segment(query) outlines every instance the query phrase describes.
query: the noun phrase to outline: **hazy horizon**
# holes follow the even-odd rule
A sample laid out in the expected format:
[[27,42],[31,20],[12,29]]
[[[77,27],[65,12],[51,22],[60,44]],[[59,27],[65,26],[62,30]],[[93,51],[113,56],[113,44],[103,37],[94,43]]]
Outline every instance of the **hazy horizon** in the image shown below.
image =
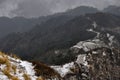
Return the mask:
[[96,0],[73,0],[75,1],[71,0],[0,0],[0,17],[4,16],[5,17],[24,17],[29,18],[34,17],[32,18],[37,17],[44,16],[53,14],[59,12],[63,12],[69,9],[74,8],[80,6],[89,6],[100,9],[100,10],[111,5],[119,6],[120,5],[120,1],[118,0],[98,0],[100,1]]

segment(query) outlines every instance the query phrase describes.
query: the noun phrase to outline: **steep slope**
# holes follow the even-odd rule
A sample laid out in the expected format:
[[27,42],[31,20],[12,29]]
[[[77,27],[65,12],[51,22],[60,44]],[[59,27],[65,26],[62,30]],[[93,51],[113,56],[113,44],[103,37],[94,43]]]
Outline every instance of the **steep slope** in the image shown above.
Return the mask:
[[4,17],[0,17],[0,38],[5,36],[9,34],[10,33],[14,32],[18,33],[16,32],[21,32],[21,33],[29,30],[33,28],[32,27],[36,25],[41,23],[42,19],[43,18],[39,18],[33,19],[35,18],[31,19],[33,18],[29,19],[28,19],[21,17],[10,18]]
[[107,80],[105,79],[110,80],[119,80],[120,78],[120,74],[119,70],[120,72],[120,67],[119,63],[120,61],[120,57],[119,59],[120,55],[119,52],[120,50],[115,48],[110,48],[104,47],[92,49],[89,51],[82,53],[81,54],[81,49],[77,48],[74,47],[74,51],[79,54],[77,57],[77,59],[69,63],[67,63],[61,66],[52,66],[52,68],[53,68],[57,71],[58,71],[61,76],[66,80],[72,80],[70,79],[77,80]]
[[[22,34],[18,34],[10,35],[0,41],[0,49],[3,51],[11,53],[14,53],[20,56],[24,59],[30,59],[28,60],[35,59],[40,60],[46,63],[50,63],[54,64],[51,59],[49,59],[55,56],[56,55],[52,54],[53,51],[59,49],[67,49],[74,45],[80,41],[82,41],[94,38],[98,33],[93,31],[93,32],[88,30],[91,29],[93,29],[101,33],[110,33],[110,34],[115,36],[118,40],[119,41],[120,32],[116,30],[119,30],[120,22],[119,24],[120,18],[120,17],[114,15],[102,13],[97,13],[95,14],[90,14],[83,16],[77,17],[71,20],[69,19],[70,17],[61,16],[59,17],[53,18],[32,29],[32,30],[26,33]],[[103,35],[103,39],[105,39],[104,37]],[[47,57],[48,59],[45,58]],[[50,58],[48,57],[50,56]]]
[[99,11],[95,8],[84,6],[80,6],[80,7],[73,9],[70,10],[66,12],[58,13],[51,15],[46,16],[42,16],[38,18],[31,18],[29,19],[21,17],[8,18],[6,17],[0,17],[0,38],[1,38],[11,33],[17,32],[15,33],[20,32],[25,32],[31,29],[35,26],[40,24],[41,23],[46,21],[52,18],[54,18],[62,16],[66,16],[72,18],[74,18],[76,16],[85,15],[83,14],[90,13],[95,13]]
[[41,63],[39,63],[35,62],[31,63],[27,61],[23,61],[14,56],[11,56],[13,57],[3,54],[5,53],[0,52],[0,80],[50,80],[48,79],[56,80],[58,78],[60,79],[61,77],[60,76],[56,71],[49,67]]
[[[69,22],[68,18],[70,17],[67,18],[63,16],[60,17],[51,19],[44,23],[39,26],[36,27],[30,31],[24,34],[21,34],[20,36],[16,34],[17,36],[17,38],[15,38],[14,34],[13,36],[9,36],[4,39],[3,38],[4,44],[1,40],[1,50],[6,51],[4,52],[9,52],[16,53],[23,57],[24,57],[24,59],[28,57],[29,55],[29,58],[40,55],[37,53],[41,53],[42,56],[43,54],[43,53],[50,50],[51,49],[64,48],[68,48],[75,44],[79,41],[82,40],[86,40],[90,38],[92,38],[97,34],[86,31],[86,28],[90,26],[88,25],[91,25],[91,21],[83,17],[82,16],[76,19],[70,20]],[[79,36],[83,34],[86,36]],[[14,43],[9,43],[9,41],[11,41]],[[65,20],[66,19],[68,20]]]
[[[89,80],[119,80],[120,78],[120,63],[120,51],[119,47],[117,47],[119,43],[115,37],[115,36],[112,35],[108,33],[101,33],[93,29],[98,26],[97,25],[94,21],[93,26],[93,28],[86,30],[92,32],[97,33],[96,37],[92,39],[87,40],[78,42],[77,44],[72,47],[69,48],[70,51],[68,51],[68,57],[66,58],[71,58],[71,55],[69,54],[73,54],[74,59],[71,59],[71,61],[66,62],[61,65],[62,64],[56,65],[52,65],[49,67],[46,65],[42,63],[33,61],[31,63],[27,61],[23,61],[19,59],[15,56],[13,55],[9,56],[4,54],[0,52],[0,79],[7,80],[48,80]],[[61,50],[57,50],[54,55],[58,55],[62,53],[64,57],[64,53],[67,51]],[[65,59],[68,60],[70,59]]]
[[[87,30],[90,31],[99,33],[98,34],[94,39],[90,39],[85,41],[81,41],[72,47],[70,49],[75,56],[73,56],[77,58],[73,60],[70,61],[72,62],[65,63],[61,66],[52,66],[55,70],[59,72],[59,74],[64,78],[62,79],[68,80],[72,80],[70,79],[77,80],[119,80],[120,78],[120,64],[119,66],[120,59],[120,55],[119,51],[120,51],[119,47],[116,46],[120,43],[116,40],[115,36],[111,35],[107,33],[105,34],[95,31],[91,29]],[[65,51],[58,50],[57,55],[63,53],[65,53]],[[71,58],[71,55],[68,57]],[[68,52],[69,54],[71,53],[69,52]],[[95,24],[94,27],[96,26]],[[56,55],[55,53],[54,55]]]

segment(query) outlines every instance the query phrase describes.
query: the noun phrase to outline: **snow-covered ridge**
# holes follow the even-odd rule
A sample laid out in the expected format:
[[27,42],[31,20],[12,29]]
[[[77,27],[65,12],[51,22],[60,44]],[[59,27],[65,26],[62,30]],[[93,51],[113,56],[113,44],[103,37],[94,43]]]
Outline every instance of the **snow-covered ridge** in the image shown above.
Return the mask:
[[[94,49],[106,47],[108,47],[112,46],[114,38],[115,37],[109,34],[110,33],[105,34],[108,40],[108,44],[106,44],[104,40],[101,40],[100,36],[101,38],[101,33],[97,31],[94,30],[98,27],[96,26],[98,26],[96,22],[94,21],[92,25],[94,27],[86,30],[90,32],[92,32],[97,34],[97,36],[93,39],[88,40],[84,41],[81,41],[77,43],[77,44],[70,48],[74,49],[76,48],[81,49],[82,49],[86,52],[90,51]],[[68,63],[65,64],[60,66],[50,66],[57,71],[58,71],[59,74],[63,77],[67,75],[68,74],[73,73],[71,70],[71,68],[75,68],[75,64],[73,63],[82,64],[84,66],[89,67],[88,62],[86,60],[87,54],[80,54],[79,56],[78,54],[76,61],[75,61]],[[94,51],[91,53],[96,54],[98,53]],[[103,55],[105,55],[104,52]]]
[[[33,63],[26,61],[21,60],[15,57],[15,58],[12,57],[5,54],[1,52],[0,53],[0,80],[45,80],[43,79],[48,80],[50,79],[46,79],[44,76],[40,74],[40,76],[36,76],[36,73],[35,66],[33,66]],[[51,80],[55,80],[57,79],[53,78],[53,76],[49,77],[53,79]]]
[[[88,64],[86,60],[86,55],[84,54],[80,55],[78,55],[77,60],[69,63],[63,64],[65,65],[57,66],[51,66],[51,68],[55,69],[61,76],[63,78],[68,74],[77,74],[73,71],[77,69],[77,67],[81,66],[78,64],[80,64],[84,66],[88,67]],[[78,66],[76,66],[77,63]]]
[[107,45],[103,44],[105,43],[99,40],[100,39],[95,39],[95,40],[81,41],[74,46],[72,47],[82,49],[87,52],[88,51],[92,50],[92,49],[104,47]]
[[[88,40],[84,41],[81,41],[77,43],[77,44],[70,48],[74,49],[76,48],[81,49],[82,49],[86,52],[88,52],[92,50],[99,48],[103,48],[104,47],[108,48],[114,45],[112,44],[116,42],[115,41],[114,38],[116,37],[108,33],[104,34],[102,34],[94,29],[98,28],[96,27],[98,26],[96,22],[94,21],[92,25],[94,27],[86,30],[90,32],[92,32],[97,34],[97,36],[93,39]],[[59,75],[60,73],[62,77],[66,76],[67,74],[72,73],[71,68],[75,68],[75,64],[73,63],[81,64],[86,67],[89,67],[88,62],[86,60],[87,54],[80,54],[79,56],[78,54],[76,61],[70,62],[72,63],[67,63],[61,66],[50,66],[53,68],[57,71],[59,72]],[[99,52],[93,51],[92,52],[92,54],[96,54]],[[103,39],[102,40],[103,36],[105,36],[107,40]],[[103,51],[103,56],[105,56],[106,55]]]
[[35,76],[34,65],[33,67],[32,63],[25,61],[23,61],[19,59],[10,57],[10,56],[3,54],[5,53],[0,52],[0,80],[25,80],[26,79],[37,80],[37,78],[39,77]]
[[[99,31],[96,31],[96,29],[98,25],[97,24],[94,20],[92,26],[93,26],[93,28],[87,29],[87,31],[95,33],[98,35],[94,39],[86,40],[86,41],[81,41],[77,43],[76,45],[73,46],[73,48],[79,48],[79,49],[83,49],[86,52],[96,48],[101,48],[101,47],[110,47],[113,46],[114,43],[116,44],[117,41],[115,40],[115,36],[112,35],[108,33],[105,34],[100,33]],[[106,39],[102,39],[103,38],[106,37]],[[105,36],[103,37],[103,36]],[[107,39],[107,40],[106,40]],[[107,42],[107,43],[106,43]]]

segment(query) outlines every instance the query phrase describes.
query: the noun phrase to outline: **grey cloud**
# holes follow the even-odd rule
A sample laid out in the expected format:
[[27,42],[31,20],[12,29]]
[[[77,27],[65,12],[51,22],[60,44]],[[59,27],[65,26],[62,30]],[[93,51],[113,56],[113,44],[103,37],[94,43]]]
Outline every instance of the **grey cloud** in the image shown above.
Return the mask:
[[27,0],[25,1],[24,1],[18,4],[18,8],[12,11],[12,13],[19,15],[17,16],[31,17],[36,17],[50,14],[51,13],[50,10],[50,6],[47,5],[47,3],[41,0]]
[[0,16],[4,16],[11,17],[18,16],[31,17],[35,17],[42,16],[55,13],[55,12],[59,12],[64,11],[68,9],[76,7],[82,5],[86,5],[95,7],[101,9],[110,5],[118,5],[119,7],[120,3],[120,0],[0,0]]
[[0,0],[0,4],[1,4],[7,0]]

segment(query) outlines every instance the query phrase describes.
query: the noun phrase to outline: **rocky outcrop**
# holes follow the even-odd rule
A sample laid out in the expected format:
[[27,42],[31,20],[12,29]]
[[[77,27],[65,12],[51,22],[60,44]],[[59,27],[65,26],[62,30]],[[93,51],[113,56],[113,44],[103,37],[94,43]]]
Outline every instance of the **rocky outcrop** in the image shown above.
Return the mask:
[[[76,59],[74,61],[64,65],[60,66],[52,66],[52,68],[56,70],[60,74],[61,74],[64,80],[119,80],[120,78],[120,60],[120,50],[118,46],[119,46],[119,42],[115,39],[115,36],[111,36],[111,35],[107,33],[108,34],[102,34],[100,33],[98,37],[95,37],[95,38],[91,40],[81,41],[70,49],[73,53],[74,54],[76,55]],[[63,74],[65,75],[62,75]]]

